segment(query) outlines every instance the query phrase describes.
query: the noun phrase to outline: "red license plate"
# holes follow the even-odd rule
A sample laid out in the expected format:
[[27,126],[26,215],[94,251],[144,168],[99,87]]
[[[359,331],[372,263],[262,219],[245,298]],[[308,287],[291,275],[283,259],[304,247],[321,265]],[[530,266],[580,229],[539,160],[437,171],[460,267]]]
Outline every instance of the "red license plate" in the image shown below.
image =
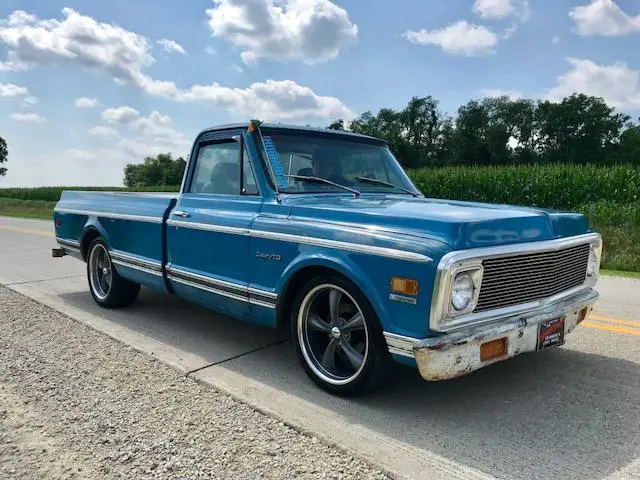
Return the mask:
[[543,322],[539,324],[538,331],[537,350],[541,351],[556,347],[564,344],[565,340],[564,325],[565,327],[565,318],[561,317]]

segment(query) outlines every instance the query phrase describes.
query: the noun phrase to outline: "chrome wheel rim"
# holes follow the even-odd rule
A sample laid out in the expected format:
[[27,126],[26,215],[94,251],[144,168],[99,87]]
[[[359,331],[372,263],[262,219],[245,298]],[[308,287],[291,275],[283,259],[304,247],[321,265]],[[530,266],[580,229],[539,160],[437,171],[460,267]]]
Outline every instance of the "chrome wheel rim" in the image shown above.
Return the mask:
[[100,244],[96,244],[90,254],[89,261],[89,265],[91,289],[98,299],[103,300],[108,296],[112,282],[112,266],[109,254],[104,246]]
[[324,284],[315,287],[304,297],[298,316],[297,324],[298,338],[302,353],[308,365],[318,377],[330,384],[343,385],[353,381],[363,369],[369,352],[369,340],[365,317],[360,307],[352,296],[342,288],[331,284]]

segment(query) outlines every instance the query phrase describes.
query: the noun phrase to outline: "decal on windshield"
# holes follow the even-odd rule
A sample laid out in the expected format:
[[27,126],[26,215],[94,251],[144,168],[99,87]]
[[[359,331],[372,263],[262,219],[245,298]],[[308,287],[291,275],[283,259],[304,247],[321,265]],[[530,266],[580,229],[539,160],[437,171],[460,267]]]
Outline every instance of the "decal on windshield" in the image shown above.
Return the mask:
[[282,188],[287,188],[289,185],[288,178],[287,178],[278,153],[273,143],[272,139],[268,136],[263,136],[263,142],[267,156],[271,165],[279,187]]

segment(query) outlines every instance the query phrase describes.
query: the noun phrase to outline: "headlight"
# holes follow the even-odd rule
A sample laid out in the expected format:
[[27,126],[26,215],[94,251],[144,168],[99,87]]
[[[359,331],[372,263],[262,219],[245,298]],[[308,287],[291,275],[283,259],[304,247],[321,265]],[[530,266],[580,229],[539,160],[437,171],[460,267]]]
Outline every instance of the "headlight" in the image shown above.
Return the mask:
[[449,304],[449,316],[457,316],[472,311],[476,305],[482,279],[483,270],[481,266],[475,266],[470,268],[468,267],[453,273],[453,278],[450,285]]
[[601,242],[591,244],[587,268],[587,278],[597,278],[599,272],[601,253],[602,246]]
[[451,296],[451,303],[455,310],[460,311],[466,309],[472,301],[474,292],[474,284],[470,273],[465,272],[458,275],[453,282]]

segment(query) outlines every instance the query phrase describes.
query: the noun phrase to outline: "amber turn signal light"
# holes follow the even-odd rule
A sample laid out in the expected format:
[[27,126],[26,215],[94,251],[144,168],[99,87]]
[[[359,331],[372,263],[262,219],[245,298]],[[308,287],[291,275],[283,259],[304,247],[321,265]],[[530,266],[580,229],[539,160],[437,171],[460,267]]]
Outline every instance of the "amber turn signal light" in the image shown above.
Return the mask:
[[418,281],[410,279],[398,277],[392,277],[391,282],[391,291],[393,292],[415,296],[418,295]]
[[502,338],[488,342],[482,344],[480,348],[480,358],[482,362],[484,362],[496,358],[500,357],[506,354],[507,350],[507,341],[506,337]]

